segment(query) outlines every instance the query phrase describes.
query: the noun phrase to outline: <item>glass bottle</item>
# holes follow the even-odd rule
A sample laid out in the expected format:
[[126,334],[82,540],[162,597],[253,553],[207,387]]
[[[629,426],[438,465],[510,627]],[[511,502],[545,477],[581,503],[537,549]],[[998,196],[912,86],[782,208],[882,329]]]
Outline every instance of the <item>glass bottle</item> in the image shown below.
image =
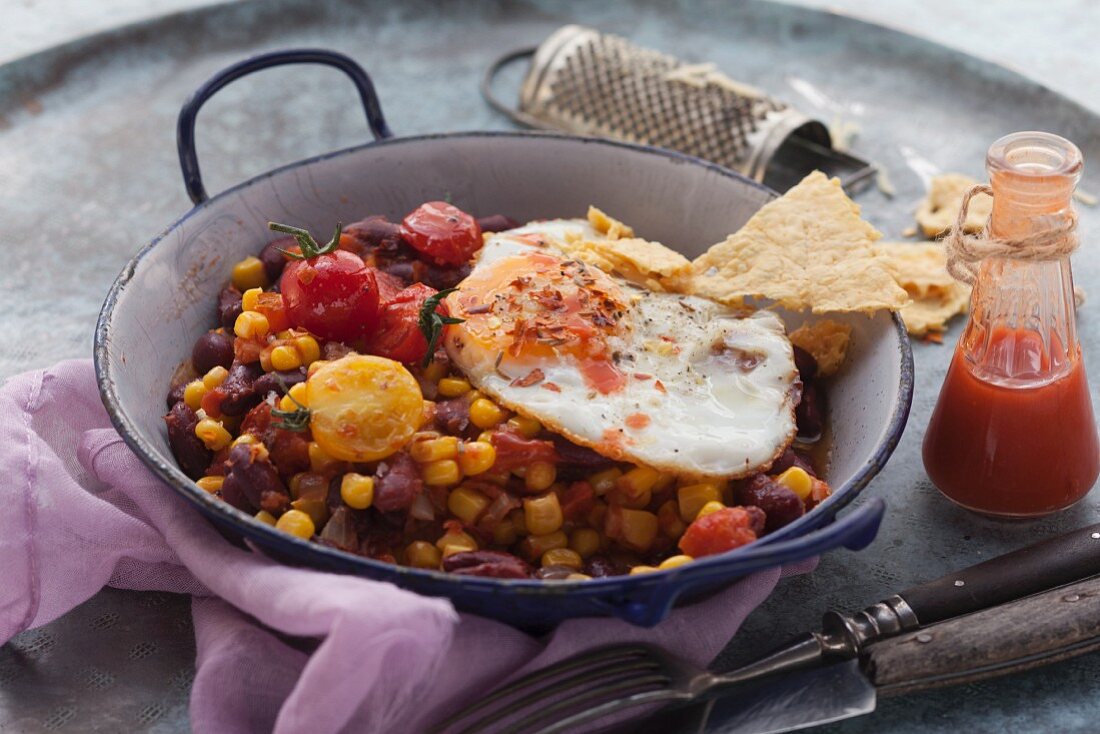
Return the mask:
[[[1071,506],[1090,490],[1100,471],[1100,447],[1076,325],[1074,290],[1069,256],[1055,260],[1031,261],[993,256],[981,262],[972,293],[970,315],[958,343],[923,442],[923,460],[930,479],[947,498],[968,509],[987,515],[1020,518],[1042,516]],[[994,197],[990,229],[992,237],[1010,240],[1059,226],[1074,216],[1072,194],[1081,174],[1082,158],[1079,148],[1061,137],[1041,132],[1019,132],[1001,138],[990,147],[986,162]]]

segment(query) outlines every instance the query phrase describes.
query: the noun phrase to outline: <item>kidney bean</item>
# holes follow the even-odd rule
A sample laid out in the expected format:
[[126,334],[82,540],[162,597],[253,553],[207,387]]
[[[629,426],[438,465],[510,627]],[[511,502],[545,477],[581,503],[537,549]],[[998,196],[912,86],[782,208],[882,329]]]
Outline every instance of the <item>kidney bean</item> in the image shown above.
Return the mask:
[[379,262],[377,267],[382,271],[399,279],[404,283],[410,283],[419,280],[417,266],[422,265],[418,262],[403,260],[387,260]]
[[186,381],[178,384],[170,388],[167,397],[167,407],[170,411],[176,404],[184,399],[184,393],[188,383]]
[[437,290],[442,290],[455,287],[471,273],[472,267],[468,264],[451,267],[441,267],[428,263],[418,274],[417,280],[426,284]]
[[288,389],[295,385],[306,380],[307,370],[304,366],[291,370],[273,371],[259,376],[254,383],[254,391],[261,399],[267,396],[271,391],[282,397]]
[[351,510],[343,505],[333,510],[329,519],[319,535],[319,541],[323,544],[353,553],[358,550],[360,543],[356,527],[357,523]]
[[521,559],[509,553],[498,551],[489,551],[480,550],[457,553],[449,556],[443,560],[443,570],[461,575],[467,575],[498,578],[529,578],[532,573],[531,567]]
[[375,215],[348,225],[343,232],[352,236],[367,246],[373,248],[396,249],[401,240],[399,224],[388,221],[384,216]]
[[804,503],[793,491],[763,474],[757,474],[752,477],[738,489],[737,498],[740,505],[758,507],[765,515],[764,532],[771,532],[801,517],[805,511]]
[[380,464],[375,472],[374,505],[382,513],[408,509],[424,487],[417,463],[406,453],[397,453]]
[[449,435],[462,435],[470,425],[469,411],[470,401],[460,397],[451,399],[438,401],[435,406],[435,424]]
[[287,256],[283,253],[298,244],[292,235],[274,240],[266,245],[259,254],[259,258],[263,264],[266,276],[273,283],[277,282],[287,262]]
[[812,478],[817,476],[809,456],[790,447],[788,447],[785,451],[773,464],[768,473],[779,474],[794,466],[804,469]]
[[627,569],[621,564],[609,558],[600,556],[594,556],[587,561],[583,572],[594,578],[622,575],[626,573]]
[[211,331],[199,337],[194,344],[191,357],[193,366],[200,375],[203,375],[218,365],[227,369],[231,366],[234,358],[234,338],[229,334]]
[[748,514],[750,523],[750,527],[758,538],[764,534],[766,526],[767,517],[765,512],[757,506],[748,506],[743,508]]
[[221,413],[231,416],[243,415],[262,399],[262,395],[257,393],[255,384],[258,378],[263,375],[263,371],[258,362],[248,364],[235,364],[229,369],[229,373],[226,379],[218,389],[223,396],[220,406]]
[[519,222],[511,218],[501,214],[496,214],[483,217],[477,219],[477,223],[483,232],[498,232],[515,228],[519,226]]
[[615,462],[600,454],[590,448],[578,445],[559,435],[555,434],[551,436],[556,453],[563,465],[558,469],[577,469],[583,474],[593,473],[611,467]]
[[218,306],[218,313],[221,326],[231,331],[234,327],[237,317],[243,312],[242,299],[242,293],[232,286],[228,286],[219,293]]
[[796,408],[796,419],[799,439],[808,442],[817,441],[821,436],[824,425],[825,401],[824,393],[813,383],[804,386],[800,403]]
[[278,515],[289,507],[290,498],[286,488],[270,460],[259,446],[252,444],[242,444],[231,448],[227,462],[227,470],[222,488],[223,498],[232,505],[244,511],[251,512],[261,509]]
[[818,365],[816,359],[807,351],[797,346],[793,346],[794,362],[799,373],[801,381],[805,384],[812,382],[816,376],[818,371]]
[[353,351],[351,347],[341,342],[333,341],[326,341],[322,348],[322,358],[327,361],[333,361],[348,355]]
[[179,401],[170,410],[165,419],[170,447],[180,467],[187,476],[193,479],[202,478],[211,462],[213,454],[195,434],[194,430],[199,420],[195,412],[183,402]]

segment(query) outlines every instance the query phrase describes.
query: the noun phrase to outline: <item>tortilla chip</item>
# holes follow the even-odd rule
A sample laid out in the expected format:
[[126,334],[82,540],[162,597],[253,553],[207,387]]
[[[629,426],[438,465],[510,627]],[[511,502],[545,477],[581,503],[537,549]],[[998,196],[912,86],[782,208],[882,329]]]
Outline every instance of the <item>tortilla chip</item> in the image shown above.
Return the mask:
[[634,237],[634,232],[632,228],[622,222],[611,217],[598,208],[590,205],[587,214],[587,218],[592,227],[612,241],[622,238],[630,238]]
[[[918,207],[915,219],[926,237],[933,238],[942,235],[953,226],[957,218],[965,192],[979,182],[961,174],[943,174],[932,179],[928,194]],[[971,199],[963,229],[968,233],[976,233],[982,230],[992,211],[992,198],[984,195],[978,195]]]
[[807,323],[789,335],[791,343],[810,353],[817,360],[819,374],[826,376],[836,373],[844,361],[851,333],[851,326],[827,319],[811,323]]
[[768,298],[791,310],[810,310],[814,313],[855,311],[869,313],[883,309],[898,310],[908,302],[908,296],[881,263],[872,245],[882,235],[859,217],[860,208],[843,193],[839,180],[815,171],[784,195],[761,208],[743,228],[709,250],[693,262],[694,273],[689,291],[731,305],[742,305],[744,297]]
[[657,292],[681,291],[689,281],[692,271],[691,263],[682,255],[658,243],[638,238],[595,241],[581,239],[559,245],[568,255],[608,272],[613,272],[628,281]]
[[922,336],[929,332],[943,332],[947,327],[947,321],[955,315],[966,312],[969,304],[970,287],[955,280],[946,270],[946,254],[941,243],[876,243],[875,248],[898,283],[911,295],[912,302],[901,309],[900,313],[909,333],[914,336]]

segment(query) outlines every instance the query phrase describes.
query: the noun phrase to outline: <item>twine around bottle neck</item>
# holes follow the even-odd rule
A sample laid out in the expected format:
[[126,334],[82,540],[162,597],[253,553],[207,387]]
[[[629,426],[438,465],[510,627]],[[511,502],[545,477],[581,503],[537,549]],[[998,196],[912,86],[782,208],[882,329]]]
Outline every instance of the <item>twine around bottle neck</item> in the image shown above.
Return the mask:
[[[942,241],[946,251],[948,272],[958,281],[972,285],[976,278],[980,264],[985,259],[995,257],[1037,262],[1058,260],[1069,256],[1079,247],[1076,213],[1069,209],[1065,215],[1059,215],[1057,225],[1021,237],[1009,238],[996,238],[991,235],[989,221],[978,235],[965,234],[964,228],[971,199],[979,193],[994,197],[992,186],[980,184],[970,188],[964,195],[957,218],[952,228]],[[1078,303],[1083,299],[1083,293],[1076,292]],[[1044,221],[1055,217],[1043,216]]]

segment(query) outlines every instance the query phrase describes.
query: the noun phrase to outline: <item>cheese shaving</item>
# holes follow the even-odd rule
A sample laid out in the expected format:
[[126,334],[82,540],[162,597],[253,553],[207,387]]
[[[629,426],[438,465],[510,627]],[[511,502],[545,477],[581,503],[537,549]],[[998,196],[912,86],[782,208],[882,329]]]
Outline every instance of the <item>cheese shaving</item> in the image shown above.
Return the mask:
[[609,272],[613,272],[627,281],[657,292],[681,292],[691,280],[692,264],[682,255],[658,243],[638,238],[622,238],[624,239],[595,241],[582,239],[558,245],[569,256]]
[[780,198],[765,205],[741,229],[710,249],[693,262],[694,275],[688,291],[731,305],[743,305],[744,298],[766,298],[792,310],[810,310],[814,313],[841,312],[872,312],[883,309],[898,310],[908,302],[909,296],[886,269],[872,245],[882,235],[859,217],[860,208],[845,195],[838,179],[828,179],[822,172],[813,172]]
[[901,309],[900,313],[909,333],[914,336],[923,336],[929,332],[943,332],[947,327],[947,323],[953,316],[968,311],[970,287],[955,280],[946,270],[946,256],[943,246],[938,243],[915,244],[911,243],[876,243],[875,248],[895,279],[911,295],[912,301]]

